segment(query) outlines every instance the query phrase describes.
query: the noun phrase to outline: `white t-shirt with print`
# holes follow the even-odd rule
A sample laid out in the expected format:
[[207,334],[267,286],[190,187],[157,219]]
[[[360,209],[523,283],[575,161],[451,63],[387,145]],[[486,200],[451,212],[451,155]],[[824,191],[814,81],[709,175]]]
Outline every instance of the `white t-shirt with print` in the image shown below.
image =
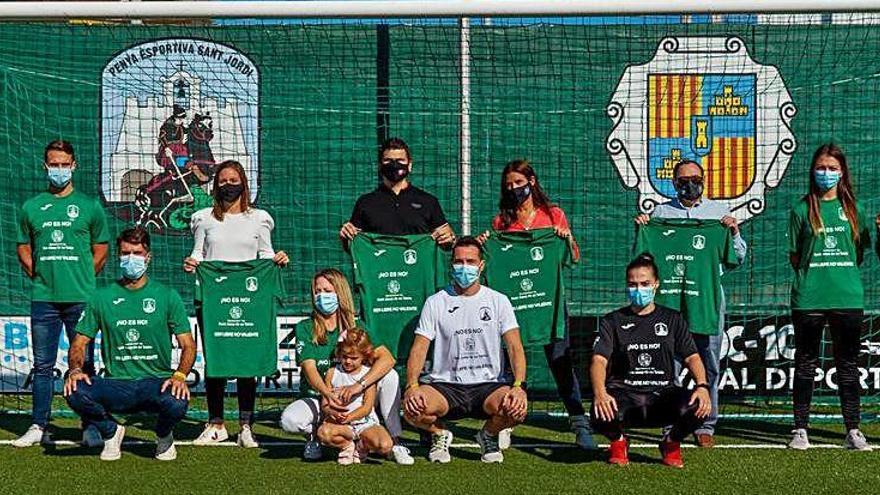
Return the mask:
[[498,383],[509,381],[505,372],[502,339],[506,332],[519,328],[512,305],[505,295],[483,285],[478,292],[471,296],[457,295],[451,286],[427,298],[415,333],[433,341],[433,353],[432,368],[428,376],[428,382],[465,384]]

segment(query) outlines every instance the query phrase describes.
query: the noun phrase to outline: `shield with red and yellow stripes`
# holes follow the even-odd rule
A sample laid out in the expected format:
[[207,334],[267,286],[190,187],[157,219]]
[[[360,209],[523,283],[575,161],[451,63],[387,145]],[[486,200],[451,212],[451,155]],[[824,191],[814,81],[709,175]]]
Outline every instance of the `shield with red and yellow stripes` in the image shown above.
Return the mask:
[[704,170],[704,196],[713,199],[732,199],[743,195],[751,188],[756,176],[756,119],[755,102],[756,74],[685,74],[655,73],[648,75],[647,100],[648,168],[651,184],[662,195],[672,198],[676,195],[672,182],[674,165],[682,160],[687,159],[700,163]]

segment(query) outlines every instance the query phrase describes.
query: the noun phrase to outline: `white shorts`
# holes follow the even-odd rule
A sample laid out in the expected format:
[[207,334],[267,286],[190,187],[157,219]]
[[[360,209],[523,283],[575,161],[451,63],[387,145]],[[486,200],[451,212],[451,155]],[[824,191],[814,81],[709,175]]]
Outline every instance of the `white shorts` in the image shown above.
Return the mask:
[[356,422],[349,425],[352,429],[354,434],[354,440],[358,440],[361,436],[363,432],[375,426],[380,426],[378,419],[375,414],[376,413],[372,413],[364,418]]

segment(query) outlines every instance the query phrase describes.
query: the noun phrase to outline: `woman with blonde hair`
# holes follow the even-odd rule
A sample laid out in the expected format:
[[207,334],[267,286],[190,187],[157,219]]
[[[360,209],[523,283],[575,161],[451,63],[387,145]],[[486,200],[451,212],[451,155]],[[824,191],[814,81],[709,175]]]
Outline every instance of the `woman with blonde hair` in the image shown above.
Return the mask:
[[[349,402],[376,384],[379,412],[394,442],[391,453],[398,464],[412,465],[414,461],[407,448],[399,444],[401,433],[399,376],[394,369],[395,359],[376,333],[356,322],[353,298],[349,282],[338,269],[328,268],[318,272],[313,276],[311,285],[313,309],[311,316],[296,325],[296,361],[300,368],[300,389],[299,398],[285,409],[281,418],[281,427],[287,432],[306,435],[307,441],[303,454],[305,460],[319,460],[322,456],[321,444],[317,442],[317,431],[323,420],[321,411],[322,401],[328,409],[346,412]],[[341,389],[334,389],[326,384],[324,378],[328,370],[335,365],[334,354],[338,342],[354,329],[363,329],[370,337],[374,347],[372,363],[368,372],[355,383]]]

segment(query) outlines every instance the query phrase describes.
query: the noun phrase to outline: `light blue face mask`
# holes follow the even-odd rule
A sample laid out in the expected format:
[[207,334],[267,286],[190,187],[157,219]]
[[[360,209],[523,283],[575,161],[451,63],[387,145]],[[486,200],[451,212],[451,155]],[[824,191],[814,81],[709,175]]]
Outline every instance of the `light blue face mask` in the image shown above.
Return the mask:
[[315,295],[314,300],[316,309],[323,315],[328,316],[336,312],[338,308],[338,297],[336,293],[321,292]]
[[456,285],[463,289],[465,289],[473,285],[479,278],[479,267],[477,266],[462,264],[456,264],[452,266],[451,273],[452,278]]
[[638,307],[644,307],[653,302],[655,292],[653,287],[628,287],[628,295],[631,305]]
[[123,277],[129,280],[136,280],[142,277],[146,271],[147,267],[146,257],[138,255],[131,254],[129,255],[120,256],[120,267]]
[[51,167],[47,167],[48,180],[53,187],[60,188],[66,186],[71,180],[73,171],[71,167],[62,167],[55,166]]
[[824,192],[829,190],[835,186],[839,181],[841,177],[841,173],[839,171],[829,170],[814,170],[814,178],[818,187]]

